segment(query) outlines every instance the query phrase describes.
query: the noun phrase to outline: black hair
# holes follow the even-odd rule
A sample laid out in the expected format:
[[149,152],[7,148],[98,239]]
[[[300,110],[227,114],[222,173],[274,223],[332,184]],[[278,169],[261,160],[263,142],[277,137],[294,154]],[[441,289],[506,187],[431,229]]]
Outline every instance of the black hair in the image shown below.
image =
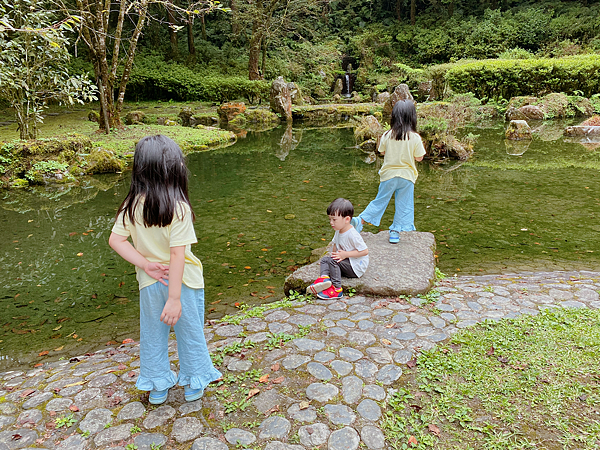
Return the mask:
[[354,214],[354,208],[352,204],[349,200],[342,198],[337,198],[331,203],[327,209],[327,215],[338,215],[342,217],[352,217]]
[[417,122],[417,116],[415,104],[412,100],[399,100],[393,107],[390,125],[391,125],[391,137],[396,140],[404,140],[409,138],[409,132],[416,132]]
[[126,215],[133,224],[135,209],[141,200],[143,200],[143,223],[145,227],[157,226],[164,227],[172,223],[176,207],[181,202],[187,203],[192,213],[192,220],[196,220],[188,195],[188,174],[183,154],[180,147],[171,139],[163,135],[156,135],[143,137],[137,144],[135,150],[130,189],[125,199],[118,209],[117,216],[123,211],[123,223]]

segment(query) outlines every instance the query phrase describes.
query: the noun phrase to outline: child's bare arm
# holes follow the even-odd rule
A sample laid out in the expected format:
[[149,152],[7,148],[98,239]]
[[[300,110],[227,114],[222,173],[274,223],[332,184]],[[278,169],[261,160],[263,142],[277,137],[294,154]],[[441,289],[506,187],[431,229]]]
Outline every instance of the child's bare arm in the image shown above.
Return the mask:
[[123,259],[136,266],[141,268],[150,276],[165,285],[168,284],[164,281],[168,279],[169,267],[157,262],[150,262],[132,246],[126,237],[112,232],[109,239],[109,244]]
[[170,272],[170,278],[168,294],[168,298],[161,315],[160,320],[166,324],[172,326],[176,324],[181,315],[181,305],[180,301],[182,281],[185,263],[185,246],[170,247],[170,264],[169,268]]
[[353,258],[358,257],[360,257],[368,255],[368,248],[363,250],[342,251],[332,252],[332,258],[337,261],[341,261],[345,259],[353,257]]

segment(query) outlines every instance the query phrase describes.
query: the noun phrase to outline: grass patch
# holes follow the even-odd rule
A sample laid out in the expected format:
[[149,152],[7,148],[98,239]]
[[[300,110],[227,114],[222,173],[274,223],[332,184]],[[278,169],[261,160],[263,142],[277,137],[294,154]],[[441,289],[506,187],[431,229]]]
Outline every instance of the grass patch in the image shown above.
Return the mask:
[[524,316],[517,319],[483,323],[457,333],[448,344],[420,354],[415,369],[408,373],[406,387],[398,390],[389,400],[381,425],[391,446],[396,449],[598,449],[600,443],[600,311],[584,309],[578,310],[557,309],[544,311],[536,317]]

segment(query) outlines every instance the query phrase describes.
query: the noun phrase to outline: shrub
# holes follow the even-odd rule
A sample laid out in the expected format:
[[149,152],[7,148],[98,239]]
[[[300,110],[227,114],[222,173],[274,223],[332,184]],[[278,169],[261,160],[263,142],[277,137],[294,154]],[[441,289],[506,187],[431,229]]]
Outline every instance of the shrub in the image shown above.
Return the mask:
[[166,62],[157,57],[143,57],[137,61],[128,84],[127,96],[139,100],[146,100],[167,99],[188,101],[195,100],[204,100],[220,102],[245,98],[252,103],[260,98],[268,98],[270,82],[262,80],[258,81],[251,81],[241,76],[225,76],[212,73],[205,74],[201,69],[195,70],[174,62]]
[[480,98],[509,98],[514,96],[552,92],[580,93],[588,97],[600,91],[600,55],[584,55],[558,59],[543,58],[523,60],[485,60],[453,65],[445,70],[445,81],[454,91],[463,93],[471,92]]

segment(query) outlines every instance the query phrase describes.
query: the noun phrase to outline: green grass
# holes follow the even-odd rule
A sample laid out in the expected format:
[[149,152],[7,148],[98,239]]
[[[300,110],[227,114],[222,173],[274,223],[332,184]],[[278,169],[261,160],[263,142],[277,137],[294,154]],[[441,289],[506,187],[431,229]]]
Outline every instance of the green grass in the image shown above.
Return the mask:
[[419,356],[416,367],[404,376],[405,385],[389,399],[381,425],[391,446],[396,449],[599,449],[600,443],[600,310],[558,310],[544,312],[535,317],[525,316],[518,319],[484,323],[457,333],[447,345],[436,348]]

